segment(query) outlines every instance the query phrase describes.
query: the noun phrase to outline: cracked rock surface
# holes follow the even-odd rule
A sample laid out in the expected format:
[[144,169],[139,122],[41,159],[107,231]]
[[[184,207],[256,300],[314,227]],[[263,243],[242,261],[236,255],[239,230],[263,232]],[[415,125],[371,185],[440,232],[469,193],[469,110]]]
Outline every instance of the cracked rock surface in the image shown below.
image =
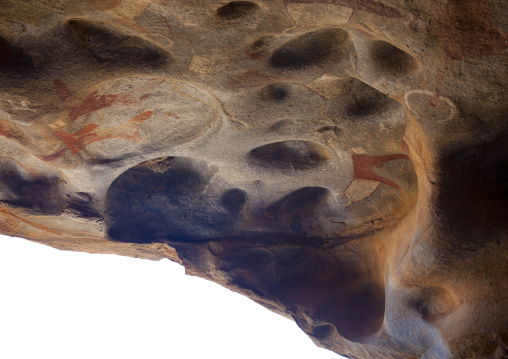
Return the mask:
[[0,232],[67,250],[117,254],[157,260],[165,257],[183,264],[189,274],[204,277],[243,294],[275,312],[293,319],[317,344],[351,358],[508,358],[508,351],[508,8],[503,0],[260,0],[251,1],[183,0],[67,0],[35,1],[0,0]]

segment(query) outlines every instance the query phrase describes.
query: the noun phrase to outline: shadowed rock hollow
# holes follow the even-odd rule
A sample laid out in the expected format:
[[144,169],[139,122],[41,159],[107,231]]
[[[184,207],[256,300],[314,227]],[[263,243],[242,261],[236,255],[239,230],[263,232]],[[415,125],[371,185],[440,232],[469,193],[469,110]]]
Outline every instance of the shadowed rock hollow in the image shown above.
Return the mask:
[[74,0],[50,2],[3,0],[0,16],[0,233],[23,237],[61,249],[97,253],[111,253],[157,260],[165,257],[184,265],[188,273],[210,279],[249,297],[273,311],[292,319],[319,345],[351,358],[505,358],[508,354],[508,153],[507,86],[508,10],[503,0],[404,1],[400,0],[258,0],[254,1]]

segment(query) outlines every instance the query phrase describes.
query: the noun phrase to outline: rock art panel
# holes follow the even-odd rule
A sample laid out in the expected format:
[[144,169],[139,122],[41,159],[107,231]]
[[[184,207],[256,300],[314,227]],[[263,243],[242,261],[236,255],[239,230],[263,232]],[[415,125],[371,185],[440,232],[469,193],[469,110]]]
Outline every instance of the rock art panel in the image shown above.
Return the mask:
[[351,358],[504,358],[508,353],[508,243],[508,159],[506,6],[502,0],[476,1],[314,0],[200,1],[69,1],[62,3],[5,0],[0,15],[0,233],[25,237],[60,249],[116,254],[153,259],[169,258],[185,266],[187,273],[215,281],[294,321],[316,344]]

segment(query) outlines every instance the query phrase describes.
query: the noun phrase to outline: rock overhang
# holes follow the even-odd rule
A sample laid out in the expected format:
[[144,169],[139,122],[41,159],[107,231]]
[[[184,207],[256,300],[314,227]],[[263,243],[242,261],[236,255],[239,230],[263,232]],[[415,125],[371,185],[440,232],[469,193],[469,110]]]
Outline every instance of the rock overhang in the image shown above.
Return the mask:
[[292,318],[317,344],[351,357],[406,357],[449,358],[502,356],[507,351],[506,284],[507,229],[506,152],[506,18],[500,1],[453,1],[437,5],[426,1],[299,1],[112,1],[66,2],[61,5],[8,2],[0,19],[0,159],[0,228],[3,233],[21,236],[63,249],[114,253],[154,259],[166,257],[184,264],[189,273],[205,277],[247,295],[272,310]]

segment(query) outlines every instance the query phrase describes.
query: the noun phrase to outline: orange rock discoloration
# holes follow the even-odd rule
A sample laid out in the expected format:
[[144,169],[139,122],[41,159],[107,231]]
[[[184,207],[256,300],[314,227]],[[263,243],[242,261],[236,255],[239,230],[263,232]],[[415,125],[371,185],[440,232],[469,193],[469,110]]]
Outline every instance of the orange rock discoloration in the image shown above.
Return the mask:
[[424,359],[501,358],[508,354],[508,264],[508,162],[506,104],[508,81],[506,18],[503,1],[290,0],[220,1],[68,1],[62,6],[48,2],[7,0],[0,18],[0,233],[25,237],[60,249],[125,255],[156,260],[165,257],[185,265],[187,273],[216,281],[293,320],[319,345],[352,358],[420,358]]

